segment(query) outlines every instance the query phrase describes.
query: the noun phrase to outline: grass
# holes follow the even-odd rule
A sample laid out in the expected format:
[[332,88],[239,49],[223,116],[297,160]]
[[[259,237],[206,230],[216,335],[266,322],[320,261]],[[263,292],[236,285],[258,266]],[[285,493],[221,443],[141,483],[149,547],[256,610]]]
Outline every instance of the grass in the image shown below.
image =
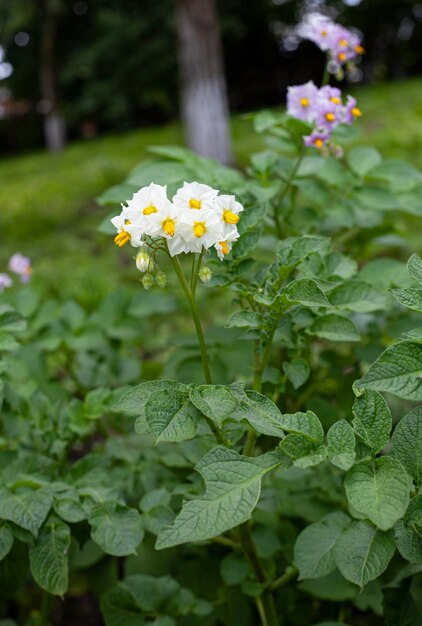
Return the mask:
[[[17,250],[34,258],[35,271],[34,280],[41,282],[45,290],[52,292],[65,290],[68,294],[93,303],[119,283],[137,279],[134,274],[128,279],[128,273],[123,271],[130,259],[115,249],[105,237],[96,232],[96,228],[106,212],[95,203],[95,197],[108,187],[121,181],[132,167],[144,158],[146,147],[150,145],[183,144],[181,126],[173,124],[161,127],[135,130],[121,135],[115,135],[72,143],[61,155],[50,155],[43,152],[0,160],[0,227],[1,231],[0,272],[4,269],[8,256]],[[386,156],[401,157],[422,168],[422,106],[421,79],[404,82],[356,89],[355,94],[364,113],[360,143],[374,145]],[[250,153],[261,148],[263,140],[252,132],[250,122],[238,115],[232,118],[232,132],[235,157],[238,165],[247,165]]]

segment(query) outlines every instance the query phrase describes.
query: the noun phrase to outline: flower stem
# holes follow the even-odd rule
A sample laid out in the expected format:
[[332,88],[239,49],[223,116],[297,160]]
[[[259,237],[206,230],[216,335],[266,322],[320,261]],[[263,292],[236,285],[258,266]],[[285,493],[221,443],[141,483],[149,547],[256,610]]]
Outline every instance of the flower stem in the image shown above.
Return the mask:
[[[193,291],[190,289],[181,265],[177,257],[170,257],[172,261],[175,271],[189,304],[196,332],[201,355],[201,360],[205,379],[207,384],[212,384],[212,380],[207,351],[204,335]],[[227,443],[211,419],[206,416],[204,416],[207,423],[219,444],[227,446]]]

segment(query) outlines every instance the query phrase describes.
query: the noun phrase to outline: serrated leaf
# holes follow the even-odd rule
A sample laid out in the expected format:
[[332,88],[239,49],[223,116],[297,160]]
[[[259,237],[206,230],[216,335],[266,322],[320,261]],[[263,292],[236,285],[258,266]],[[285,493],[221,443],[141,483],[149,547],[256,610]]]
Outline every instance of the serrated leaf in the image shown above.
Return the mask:
[[409,503],[410,479],[403,465],[397,460],[390,457],[380,457],[371,462],[363,462],[356,465],[346,474],[344,485],[349,503],[355,510],[366,517],[382,530],[389,530],[404,514]]
[[421,312],[422,310],[422,289],[410,288],[403,289],[394,289],[390,291],[394,297],[399,303],[408,308]]
[[29,557],[31,573],[39,586],[46,591],[55,595],[62,595],[67,592],[68,584],[68,553],[71,536],[69,526],[57,518],[53,518],[48,520],[41,530],[37,541],[29,549]]
[[12,493],[2,488],[0,491],[0,519],[8,520],[29,531],[35,536],[37,536],[38,531],[45,520],[50,510],[53,500],[51,493],[44,489],[16,493]]
[[232,450],[222,447],[217,447],[208,452],[195,468],[201,475],[205,482],[206,490],[203,496],[184,503],[183,507],[170,528],[163,530],[157,539],[156,548],[161,549],[191,541],[199,541],[209,539],[222,533],[246,521],[251,515],[259,498],[262,478],[266,473],[280,464],[279,457],[274,453],[269,453],[260,457],[244,457]]
[[136,554],[136,550],[143,538],[144,533],[141,516],[136,510],[124,507],[115,503],[109,502],[96,507],[90,515],[88,520],[91,527],[91,537],[106,553],[115,556],[126,556],[132,554]]
[[418,485],[422,483],[422,406],[418,406],[401,419],[397,425],[392,436],[393,451],[392,455],[401,462]]
[[332,314],[328,314],[323,316],[319,316],[313,323],[307,331],[311,334],[330,341],[337,341],[352,342],[360,340],[360,334],[357,328],[353,322],[347,318],[340,315]]
[[407,266],[409,272],[413,279],[417,282],[422,285],[422,260],[419,255],[415,253],[409,259]]
[[365,176],[370,170],[378,165],[382,162],[382,157],[376,149],[369,147],[360,146],[354,148],[348,153],[347,158],[349,165],[354,172],[360,176]]
[[385,294],[367,283],[355,280],[351,280],[340,284],[330,291],[327,295],[332,305],[339,308],[356,312],[364,313],[384,309],[387,304],[387,300]]
[[334,549],[337,541],[344,531],[348,528],[352,521],[349,516],[341,512],[334,512],[327,515],[317,522],[306,527],[299,535],[296,541],[294,552],[294,561],[299,570],[300,579],[307,579],[318,578],[328,574],[336,569],[336,563],[334,557]]
[[386,349],[371,366],[368,371],[360,380],[355,383],[355,388],[364,388],[372,390],[387,391],[401,398],[417,401],[422,401],[422,344],[410,341],[402,341]]
[[328,459],[336,466],[347,471],[353,464],[356,456],[355,449],[355,437],[353,429],[349,423],[343,419],[332,425],[327,434],[327,451]]
[[285,293],[289,301],[293,303],[298,303],[310,307],[318,307],[322,306],[327,307],[331,306],[324,293],[318,286],[317,282],[312,279],[303,278],[292,281],[286,289]]
[[192,404],[187,393],[166,390],[152,392],[144,408],[146,421],[151,433],[155,438],[157,443],[166,441],[167,442],[182,441],[191,439],[195,436],[197,428],[201,415],[196,407]]
[[392,416],[388,404],[380,393],[366,389],[365,393],[354,400],[353,411],[354,417],[353,424],[356,434],[374,453],[378,452],[387,444],[392,426]]
[[13,534],[9,527],[3,523],[4,524],[0,524],[0,561],[7,556],[13,546],[14,538]]
[[345,578],[351,582],[363,587],[370,581],[379,577],[386,569],[395,551],[395,547],[392,532],[380,532],[371,524],[365,521],[358,521],[351,524],[338,540],[335,549],[335,560],[340,571]]
[[297,389],[305,383],[309,377],[310,373],[310,368],[308,362],[301,358],[297,357],[288,362],[283,362],[283,370],[295,389]]

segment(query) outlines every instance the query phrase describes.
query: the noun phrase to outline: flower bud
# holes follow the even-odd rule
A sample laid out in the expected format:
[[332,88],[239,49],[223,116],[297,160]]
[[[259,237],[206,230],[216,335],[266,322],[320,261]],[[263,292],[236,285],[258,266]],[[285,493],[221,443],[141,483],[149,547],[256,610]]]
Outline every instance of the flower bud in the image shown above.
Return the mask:
[[163,288],[166,286],[167,282],[167,277],[165,273],[159,270],[156,274],[156,282],[159,287]]
[[153,285],[154,283],[154,279],[152,275],[150,274],[146,274],[141,280],[143,286],[146,290],[150,289]]
[[203,283],[207,283],[211,280],[212,274],[212,273],[209,267],[205,265],[203,265],[200,269],[198,275],[200,279]]
[[146,250],[141,250],[136,257],[136,266],[139,271],[144,272],[150,271],[154,268],[154,263],[152,259]]

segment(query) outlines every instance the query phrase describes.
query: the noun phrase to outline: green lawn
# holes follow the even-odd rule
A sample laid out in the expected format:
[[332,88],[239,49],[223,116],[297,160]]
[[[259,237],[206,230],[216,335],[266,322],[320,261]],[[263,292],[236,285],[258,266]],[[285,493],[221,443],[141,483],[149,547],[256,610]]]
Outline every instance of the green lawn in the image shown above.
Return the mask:
[[[16,250],[33,257],[35,267],[34,280],[42,282],[44,288],[53,293],[59,289],[93,303],[118,283],[136,280],[135,273],[123,271],[129,260],[127,253],[122,255],[106,237],[95,231],[106,211],[97,206],[94,199],[106,188],[120,181],[134,165],[144,157],[146,147],[150,145],[181,144],[183,140],[180,125],[173,124],[164,127],[135,130],[122,135],[111,135],[98,139],[81,141],[70,145],[62,155],[53,155],[42,153],[0,160],[0,227],[2,235],[0,254],[0,272],[4,269],[8,256]],[[402,157],[422,168],[422,81],[417,79],[400,83],[356,89],[355,94],[364,113],[360,143],[374,145],[386,156]],[[245,165],[251,152],[262,147],[261,139],[253,133],[250,122],[236,115],[232,121],[232,128],[235,158],[239,165]]]

